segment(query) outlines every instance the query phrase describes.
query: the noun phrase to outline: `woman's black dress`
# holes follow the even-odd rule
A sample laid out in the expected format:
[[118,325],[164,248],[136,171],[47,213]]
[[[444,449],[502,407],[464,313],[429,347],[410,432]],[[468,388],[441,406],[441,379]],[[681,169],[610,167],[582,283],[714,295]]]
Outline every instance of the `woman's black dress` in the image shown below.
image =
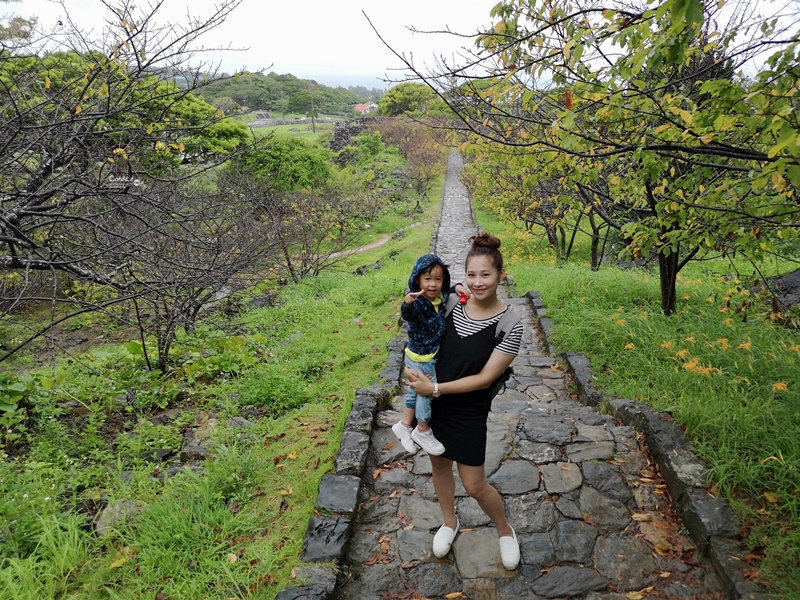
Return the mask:
[[[491,388],[459,394],[446,394],[432,400],[432,415],[429,424],[436,437],[445,447],[444,457],[465,465],[480,466],[485,462],[487,431],[487,420],[491,405]],[[477,374],[483,369],[495,347],[496,319],[489,319],[486,327],[463,338],[459,336],[454,323],[454,313],[461,308],[457,307],[447,318],[447,327],[438,352],[436,369],[438,382],[442,383]]]

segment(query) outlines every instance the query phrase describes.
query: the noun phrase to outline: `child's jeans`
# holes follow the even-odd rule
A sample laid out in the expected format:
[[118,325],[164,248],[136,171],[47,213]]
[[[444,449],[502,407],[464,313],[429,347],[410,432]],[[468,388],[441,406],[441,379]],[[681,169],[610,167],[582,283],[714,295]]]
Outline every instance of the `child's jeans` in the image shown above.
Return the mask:
[[[408,394],[406,400],[406,407],[415,410],[416,419],[424,423],[428,423],[431,417],[431,409],[430,404],[431,400],[431,396],[424,396],[416,393],[413,388],[409,388]],[[437,382],[435,369],[436,363],[435,358],[427,362],[417,362],[405,355],[405,364],[408,368],[419,370],[424,376],[429,376],[433,382]]]

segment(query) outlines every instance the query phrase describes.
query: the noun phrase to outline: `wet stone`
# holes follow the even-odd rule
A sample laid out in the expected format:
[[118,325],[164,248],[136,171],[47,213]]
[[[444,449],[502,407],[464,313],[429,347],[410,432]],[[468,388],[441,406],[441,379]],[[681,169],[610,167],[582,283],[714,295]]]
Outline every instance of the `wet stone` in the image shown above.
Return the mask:
[[543,575],[531,585],[537,594],[549,598],[568,596],[578,596],[592,591],[606,588],[606,581],[592,569],[573,566],[560,566]]
[[553,565],[556,561],[556,554],[555,547],[549,533],[532,533],[530,534],[518,535],[522,560],[523,563],[538,569]]
[[477,501],[471,497],[457,498],[456,505],[460,526],[464,528],[473,528],[488,525],[492,521],[480,507]]
[[569,444],[566,448],[567,455],[572,462],[577,463],[592,460],[604,460],[611,459],[615,453],[615,447],[613,442],[609,441],[603,441],[599,442],[580,442]]
[[291,586],[281,590],[276,597],[276,600],[326,600],[328,597],[328,592],[326,588],[321,586]]
[[367,454],[369,447],[369,437],[365,433],[344,431],[342,437],[341,446],[335,460],[335,469],[337,474],[345,474],[359,476],[363,473],[366,463]]
[[401,467],[397,467],[387,471],[382,469],[377,478],[372,480],[371,485],[376,493],[381,494],[388,494],[397,489],[404,487],[409,487],[415,477],[405,469]]
[[502,464],[499,470],[492,475],[488,480],[501,494],[524,494],[531,491],[537,490],[539,486],[539,470],[529,462],[524,460],[509,460]]
[[399,527],[399,520],[397,514],[397,509],[399,505],[399,498],[390,498],[387,496],[380,496],[376,501],[370,502],[358,511],[357,516],[357,521],[366,524],[381,523],[389,527],[389,531],[393,530]]
[[416,529],[427,531],[439,527],[442,522],[442,516],[438,503],[427,500],[416,494],[407,495],[402,496],[400,500],[399,509],[402,521],[412,525]]
[[497,600],[542,600],[540,596],[536,595],[531,586],[531,582],[541,574],[530,567],[522,564],[518,569],[520,572],[520,576],[510,579],[504,579],[496,581],[496,596]]
[[571,463],[560,462],[541,465],[540,470],[543,476],[545,488],[549,494],[563,494],[579,488],[582,484],[583,478],[578,465]]
[[430,564],[423,564],[405,571],[405,576],[412,585],[412,589],[416,589],[423,597],[442,597],[451,593],[460,591],[463,587],[457,571],[452,564],[444,563],[432,563]]
[[357,498],[360,482],[360,478],[352,475],[343,475],[325,474],[320,483],[317,500],[315,506],[317,509],[326,510],[333,513],[352,514],[355,510],[357,503]]
[[497,582],[493,579],[465,579],[463,581],[463,585],[462,592],[471,600],[495,600],[497,596]]
[[401,580],[398,566],[393,564],[377,564],[358,568],[352,570],[353,577],[343,590],[347,598],[370,600],[382,598],[390,592],[398,595],[407,591]]
[[602,494],[625,503],[633,498],[633,494],[617,468],[605,462],[588,461],[582,464],[582,469],[585,481],[591,486]]
[[347,418],[344,425],[344,431],[357,431],[368,435],[372,433],[372,429],[374,418],[373,413],[371,409],[360,408],[360,409],[354,406]]
[[394,544],[390,544],[388,552],[384,553],[381,549],[379,540],[386,535],[392,535],[375,529],[367,528],[356,528],[350,541],[347,553],[347,561],[354,564],[363,564],[383,554],[387,555],[391,558],[397,557],[397,549]]
[[604,496],[595,490],[589,487],[582,487],[580,494],[580,506],[582,513],[588,515],[596,526],[602,530],[612,531],[621,530],[628,526],[631,521],[631,517],[627,509],[621,502]]
[[571,519],[577,519],[581,520],[583,516],[579,507],[573,500],[561,496],[555,503],[557,510],[565,517]]
[[509,521],[517,533],[536,532],[542,532],[550,530],[559,519],[554,503],[545,500],[546,496],[542,493],[536,493],[519,496],[505,497],[505,506]]
[[559,461],[562,457],[561,452],[557,447],[550,444],[531,442],[527,440],[521,440],[515,451],[517,455],[522,458],[533,462],[539,465]]
[[552,533],[557,558],[561,561],[567,562],[584,563],[590,559],[598,533],[597,528],[581,521],[573,520],[568,520],[557,523]]
[[342,517],[326,517],[314,516],[310,519],[303,545],[302,560],[306,562],[324,562],[338,559],[343,555],[348,541],[347,536],[351,521]]
[[308,586],[318,586],[324,588],[328,593],[332,593],[335,588],[337,577],[336,570],[330,567],[320,566],[304,566],[300,565],[293,568],[299,581],[303,582]]
[[413,529],[409,530],[401,530],[397,532],[397,550],[400,560],[404,563],[408,563],[414,561],[426,561],[431,560],[433,556],[432,552],[433,534],[420,529]]
[[420,453],[415,456],[412,469],[410,470],[416,475],[425,475],[427,476],[432,474],[432,469],[430,457],[424,453]]
[[452,549],[459,571],[465,579],[510,577],[514,574],[504,568],[500,559],[498,537],[495,528],[483,528],[470,531],[461,531],[455,540]]
[[599,538],[595,546],[593,562],[596,569],[614,585],[622,589],[639,590],[651,584],[657,580],[656,565],[653,559],[651,549],[643,540],[633,537],[608,536]]
[[561,419],[549,418],[539,419],[534,422],[526,421],[523,426],[523,430],[528,440],[535,442],[553,444],[557,446],[563,446],[572,442],[574,426],[571,422],[565,422]]
[[487,441],[484,468],[487,478],[499,468],[503,458],[510,453],[511,443],[516,425],[517,419],[514,415],[501,414],[492,412],[487,423]]
[[390,464],[401,458],[411,456],[403,447],[390,428],[379,428],[374,431],[371,437],[371,447],[376,456],[376,462],[379,464]]

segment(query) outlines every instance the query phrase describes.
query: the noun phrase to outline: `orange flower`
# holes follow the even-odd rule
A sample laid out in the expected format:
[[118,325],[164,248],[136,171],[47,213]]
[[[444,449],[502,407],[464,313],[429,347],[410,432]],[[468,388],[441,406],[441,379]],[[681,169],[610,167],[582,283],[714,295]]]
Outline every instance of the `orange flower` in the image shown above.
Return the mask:
[[673,345],[671,341],[666,341],[661,344],[661,348],[666,349],[670,349],[672,346]]
[[625,345],[625,349],[628,350],[633,349],[635,348],[635,344],[631,342],[629,342],[629,343]]
[[690,336],[686,338],[685,337],[685,341],[690,342],[694,342],[695,340],[695,336]]
[[744,342],[737,346],[737,349],[747,350],[751,350],[752,344],[752,342]]
[[618,326],[621,326],[625,324],[625,320],[623,319],[618,319],[615,324]]
[[689,351],[685,349],[682,349],[674,353],[678,356],[676,357],[682,358],[688,355],[689,353]]
[[781,381],[783,382],[778,382],[773,384],[772,386],[772,390],[773,392],[784,391],[788,390],[788,384],[789,383]]

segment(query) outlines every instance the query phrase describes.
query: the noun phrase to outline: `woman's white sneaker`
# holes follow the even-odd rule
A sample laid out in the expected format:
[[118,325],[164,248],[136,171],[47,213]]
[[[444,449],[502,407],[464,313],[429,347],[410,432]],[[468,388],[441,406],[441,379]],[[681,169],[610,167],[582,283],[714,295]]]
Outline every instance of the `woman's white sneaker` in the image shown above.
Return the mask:
[[502,562],[505,568],[509,570],[514,570],[518,567],[520,560],[520,553],[519,544],[515,533],[512,527],[512,536],[503,536],[499,538],[500,553]]
[[453,542],[460,527],[460,524],[457,517],[455,530],[443,524],[434,536],[433,543],[433,553],[436,557],[441,558],[445,556],[449,553]]

